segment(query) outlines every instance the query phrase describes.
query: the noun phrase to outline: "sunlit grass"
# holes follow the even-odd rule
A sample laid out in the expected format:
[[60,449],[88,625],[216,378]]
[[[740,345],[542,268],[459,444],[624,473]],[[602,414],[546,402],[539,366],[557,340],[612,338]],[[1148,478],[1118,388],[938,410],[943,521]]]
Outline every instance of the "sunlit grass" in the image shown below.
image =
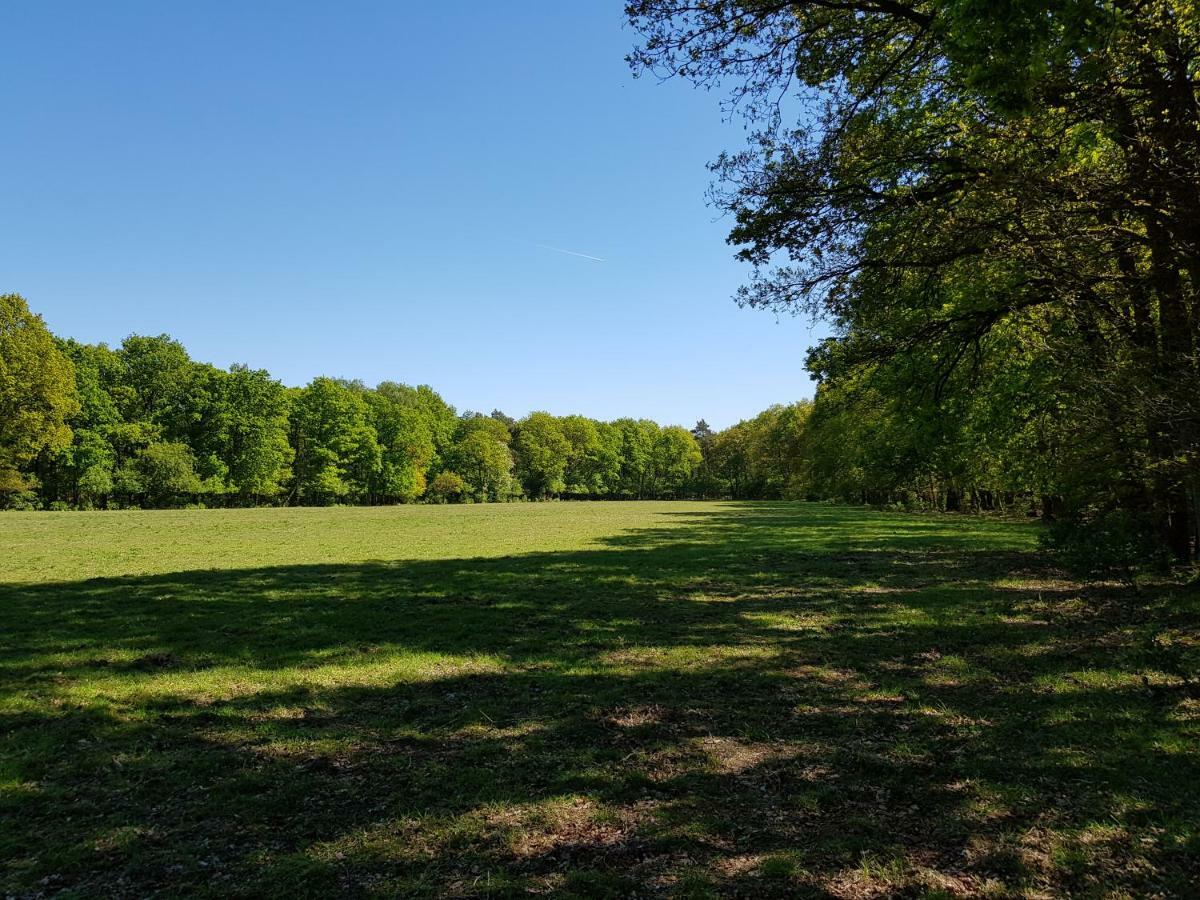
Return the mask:
[[675,896],[1185,894],[1197,883],[1200,704],[1187,677],[1197,649],[1197,599],[1165,584],[1137,595],[1071,585],[1036,553],[1036,526],[1024,522],[884,513],[801,504],[569,503],[476,507],[31,514],[0,515],[0,717],[0,853],[5,894],[502,895],[534,892],[591,897],[656,892]]

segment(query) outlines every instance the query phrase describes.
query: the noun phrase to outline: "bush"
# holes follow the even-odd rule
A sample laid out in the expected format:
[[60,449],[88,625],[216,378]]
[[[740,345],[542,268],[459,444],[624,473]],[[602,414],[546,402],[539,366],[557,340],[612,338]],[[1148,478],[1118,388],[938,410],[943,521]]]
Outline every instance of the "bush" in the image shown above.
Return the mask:
[[12,491],[0,492],[0,509],[4,509],[16,511],[32,511],[40,508],[40,501],[35,490],[24,490],[22,491]]
[[1137,574],[1149,570],[1164,570],[1170,566],[1170,555],[1159,539],[1148,516],[1122,508],[1104,510],[1088,509],[1053,523],[1043,537],[1043,545],[1053,552],[1072,575],[1086,580],[1101,580],[1114,578],[1132,585]]
[[427,497],[433,502],[441,503],[458,501],[462,498],[466,488],[464,480],[454,472],[442,472],[436,476],[427,488]]
[[81,475],[78,482],[78,488],[81,495],[89,501],[91,501],[105,497],[113,491],[114,486],[112,474],[107,467],[100,465],[91,465]]
[[191,450],[183,443],[152,443],[140,452],[137,462],[142,488],[150,501],[156,505],[170,505],[182,496],[198,493],[202,490],[202,484],[195,470],[195,461]]

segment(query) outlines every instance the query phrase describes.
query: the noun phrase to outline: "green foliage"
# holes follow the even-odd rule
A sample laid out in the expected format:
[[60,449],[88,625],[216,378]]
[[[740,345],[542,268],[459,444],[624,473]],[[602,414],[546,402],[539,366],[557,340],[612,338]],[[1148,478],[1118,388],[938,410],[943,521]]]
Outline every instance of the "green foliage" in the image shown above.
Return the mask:
[[602,495],[606,484],[615,477],[618,460],[614,454],[610,462],[606,457],[606,448],[601,436],[600,424],[582,416],[575,415],[559,418],[558,425],[567,444],[566,458],[563,472],[564,490],[569,495],[581,497],[595,494]]
[[40,316],[31,313],[24,299],[15,294],[0,295],[0,493],[19,492],[28,481],[19,470],[43,450],[55,451],[66,447],[72,438],[68,420],[79,408],[72,364],[59,350]]
[[805,495],[807,491],[808,444],[808,425],[812,407],[807,401],[794,404],[774,406],[756,416],[715,434],[702,430],[704,461],[703,473],[707,481],[706,491],[741,499],[778,499]]
[[298,393],[293,400],[291,426],[294,451],[295,493],[302,502],[320,505],[349,499],[362,500],[368,495],[370,485],[381,470],[382,457],[375,430],[370,424],[370,411],[361,386],[320,376]]
[[[559,421],[548,413],[534,412],[518,423],[514,447],[515,454],[518,461],[517,474],[527,495],[536,499],[554,496],[562,492],[566,487],[565,478],[567,466],[572,454],[587,452],[583,447],[576,448],[566,437]],[[588,436],[580,431],[580,425],[575,423],[575,437],[585,441]]]
[[654,484],[658,496],[679,496],[684,494],[702,459],[702,455],[699,445],[691,432],[680,426],[668,426],[659,430],[652,453]]
[[181,498],[201,493],[204,488],[196,471],[195,458],[190,448],[181,442],[152,443],[141,451],[134,465],[138,478],[126,484],[137,486],[149,504],[155,506],[169,505]]
[[213,388],[208,413],[201,420],[207,424],[193,440],[194,445],[207,449],[211,469],[222,474],[227,490],[245,499],[273,498],[282,492],[290,476],[290,466],[294,453],[288,440],[290,406],[286,389],[263,370],[253,370],[246,366],[235,365],[226,373],[211,369]]
[[12,511],[34,511],[43,507],[37,491],[33,489],[27,480],[21,477],[13,469],[8,472],[0,471],[0,509]]
[[[412,502],[425,492],[427,474],[437,455],[435,437],[441,430],[440,414],[421,391],[432,393],[428,388],[416,389],[392,382],[384,382],[366,396],[372,412],[372,420],[382,452],[380,471],[374,493],[383,501]],[[441,404],[452,415],[453,411]]]
[[511,475],[514,465],[513,457],[509,447],[512,435],[504,422],[484,416],[468,414],[460,420],[455,439],[447,454],[447,462],[463,479],[472,499],[483,502],[507,499],[512,493]]
[[1106,510],[1089,510],[1077,512],[1069,519],[1052,523],[1043,536],[1043,544],[1053,552],[1071,574],[1084,579],[1101,579],[1116,578],[1132,585],[1139,572],[1161,572],[1169,566],[1170,558],[1154,529],[1154,523],[1147,515],[1119,508]]
[[164,334],[156,336],[130,335],[122,344],[118,353],[123,369],[121,400],[126,420],[148,421],[171,429],[177,433],[182,432],[189,423],[191,408],[186,402],[194,384],[196,370],[183,345]]
[[[60,339],[57,350],[73,367],[77,398],[65,420],[71,439],[45,445],[8,472],[9,492],[31,493],[18,505],[93,507],[216,505],[307,504],[390,504],[429,501],[505,502],[519,499],[586,498],[791,497],[801,460],[807,406],[775,407],[727,432],[715,433],[706,426],[696,432],[643,419],[602,422],[579,415],[557,416],[537,411],[518,421],[500,412],[458,414],[431,388],[386,381],[371,389],[359,382],[321,377],[302,388],[286,388],[264,371],[237,364],[225,370],[191,359],[182,345],[166,335],[151,337],[133,335],[117,349]],[[738,442],[747,472],[734,471],[723,449]]]
[[622,495],[639,499],[653,496],[654,466],[654,450],[659,434],[659,425],[649,420],[637,420],[625,418],[616,420],[613,424],[620,436],[619,456],[621,463],[619,478],[619,490]]
[[126,505],[136,505],[138,498],[145,492],[139,468],[134,460],[127,460],[118,467],[112,477],[112,491],[121,496]]
[[[824,317],[834,335],[810,353],[808,368],[821,383],[807,441],[805,481],[788,488],[884,503],[914,501],[942,508],[990,508],[1033,496],[1044,510],[1060,508],[1081,523],[1096,509],[1125,509],[1147,519],[1177,559],[1187,560],[1200,548],[1200,238],[1200,158],[1196,140],[1200,92],[1200,20],[1194,2],[1151,0],[1140,4],[1014,0],[723,2],[692,4],[669,0],[630,0],[626,11],[644,41],[630,58],[636,71],[688,78],[703,86],[728,88],[752,135],[747,149],[718,158],[716,200],[735,222],[729,237],[754,272],[738,298],[747,305]],[[779,485],[753,486],[749,443],[731,435],[712,454],[737,490],[779,491]]]
[[433,502],[441,503],[457,501],[463,497],[467,488],[465,481],[456,472],[444,471],[434,477],[428,488],[428,495]]
[[78,479],[77,486],[82,499],[87,506],[104,500],[113,492],[114,484],[113,474],[107,466],[99,465],[92,465],[83,469]]

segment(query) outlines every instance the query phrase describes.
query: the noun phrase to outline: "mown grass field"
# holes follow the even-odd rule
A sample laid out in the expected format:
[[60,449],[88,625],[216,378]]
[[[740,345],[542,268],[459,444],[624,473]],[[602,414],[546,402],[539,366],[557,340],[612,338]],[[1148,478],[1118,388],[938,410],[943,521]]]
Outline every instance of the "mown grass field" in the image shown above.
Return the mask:
[[1198,600],[1182,589],[1082,588],[1064,579],[1037,553],[1035,524],[899,514],[804,504],[566,503],[483,507],[12,514],[0,515],[0,894],[19,896],[273,895],[486,896],[1196,896],[1200,888],[1200,696],[1183,676],[1196,665]]

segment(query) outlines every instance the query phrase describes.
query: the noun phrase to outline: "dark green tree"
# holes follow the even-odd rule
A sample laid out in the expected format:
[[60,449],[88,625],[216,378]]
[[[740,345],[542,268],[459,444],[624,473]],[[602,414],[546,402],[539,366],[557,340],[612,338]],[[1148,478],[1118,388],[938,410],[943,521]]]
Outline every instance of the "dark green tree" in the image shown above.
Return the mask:
[[[739,297],[748,305],[814,313],[831,320],[839,348],[814,362],[821,379],[854,381],[861,369],[887,397],[906,395],[893,409],[935,425],[950,392],[978,389],[977,375],[1018,340],[1037,351],[1025,390],[1045,389],[1037,404],[1016,403],[996,426],[999,434],[1017,434],[1023,417],[1057,416],[1053,429],[1100,456],[1078,457],[1049,490],[1070,515],[1117,508],[1144,514],[1179,558],[1195,547],[1200,400],[1197,358],[1200,274],[1200,80],[1200,32],[1193,3],[1182,0],[989,4],[968,0],[818,0],[687,3],[676,0],[637,0],[626,8],[645,41],[631,58],[636,69],[731,85],[736,103],[754,125],[750,147],[718,159],[719,201],[735,218],[731,239],[755,273]],[[955,425],[931,432],[947,436],[941,477],[961,481]]]

